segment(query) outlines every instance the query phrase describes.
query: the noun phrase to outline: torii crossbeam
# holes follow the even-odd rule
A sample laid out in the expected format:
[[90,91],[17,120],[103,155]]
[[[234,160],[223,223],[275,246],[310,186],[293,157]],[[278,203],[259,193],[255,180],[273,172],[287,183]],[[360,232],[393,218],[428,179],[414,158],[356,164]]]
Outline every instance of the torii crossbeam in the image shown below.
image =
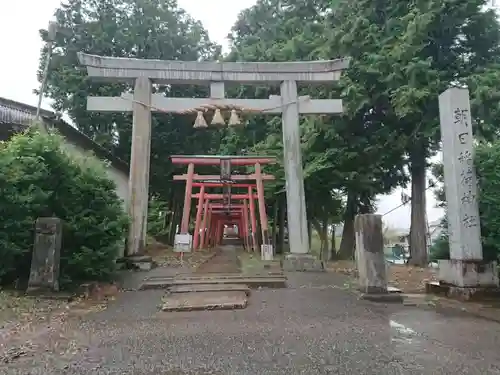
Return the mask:
[[[113,82],[130,82],[134,84],[134,94],[125,94],[119,97],[88,97],[87,109],[91,111],[108,112],[133,112],[133,122],[129,201],[130,210],[132,221],[129,233],[128,254],[140,252],[144,244],[148,202],[149,160],[151,137],[151,112],[183,113],[205,105],[216,105],[237,108],[243,112],[255,112],[265,114],[281,114],[283,131],[284,161],[286,184],[289,243],[294,263],[299,256],[309,253],[302,161],[300,146],[299,114],[338,114],[342,112],[342,101],[335,99],[316,100],[306,96],[299,97],[297,90],[297,82],[304,82],[310,84],[327,84],[338,80],[342,72],[350,64],[347,59],[301,62],[193,62],[131,59],[100,56],[79,53],[78,57],[81,64],[87,67],[87,73],[92,79]],[[281,84],[280,96],[272,96],[268,99],[239,99],[225,98],[225,82],[251,84]],[[152,93],[152,84],[208,84],[210,88],[210,98],[171,98]],[[304,258],[310,265],[310,254]]]

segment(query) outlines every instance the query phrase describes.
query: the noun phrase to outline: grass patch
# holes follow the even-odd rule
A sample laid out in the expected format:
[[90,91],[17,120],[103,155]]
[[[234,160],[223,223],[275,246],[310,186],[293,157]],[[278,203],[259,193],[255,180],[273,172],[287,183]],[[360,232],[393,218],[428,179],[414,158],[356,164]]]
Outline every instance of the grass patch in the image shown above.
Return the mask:
[[[265,261],[261,260],[260,253],[255,252],[255,253],[244,252],[240,252],[240,254],[238,255],[241,267],[241,273],[249,275],[266,273],[272,271],[275,265],[279,263],[282,258],[282,254],[276,254],[273,261]],[[272,268],[264,268],[267,264]]]

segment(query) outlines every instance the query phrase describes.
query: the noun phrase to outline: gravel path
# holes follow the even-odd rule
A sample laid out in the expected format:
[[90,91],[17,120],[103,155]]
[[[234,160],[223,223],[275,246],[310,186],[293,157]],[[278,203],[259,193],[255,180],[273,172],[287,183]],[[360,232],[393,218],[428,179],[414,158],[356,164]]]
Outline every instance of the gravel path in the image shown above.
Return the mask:
[[216,256],[204,263],[197,268],[196,271],[197,274],[215,273],[239,273],[240,269],[238,257],[238,249],[234,246],[227,245],[225,246],[221,246]]
[[178,375],[239,374],[351,374],[356,375],[429,374],[492,374],[500,374],[500,324],[461,316],[450,316],[399,305],[381,305],[359,300],[343,288],[345,278],[333,273],[297,273],[289,275],[290,285],[288,289],[270,290],[266,289],[256,290],[250,298],[250,305],[246,310],[176,313],[160,313],[157,306],[164,292],[159,291],[125,292],[105,310],[67,321],[60,329],[48,334],[44,346],[28,352],[0,368],[0,374],[104,374]]

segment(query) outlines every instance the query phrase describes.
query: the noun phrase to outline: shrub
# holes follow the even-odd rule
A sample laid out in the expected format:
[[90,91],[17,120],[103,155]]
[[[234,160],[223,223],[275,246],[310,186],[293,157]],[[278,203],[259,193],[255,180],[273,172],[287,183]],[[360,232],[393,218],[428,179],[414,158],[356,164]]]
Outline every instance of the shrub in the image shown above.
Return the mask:
[[148,215],[148,228],[147,230],[148,234],[154,237],[163,236],[167,233],[166,222],[166,218],[169,213],[167,207],[167,203],[164,201],[154,196],[149,202]]
[[107,177],[104,165],[92,156],[81,156],[69,151],[61,138],[55,134],[46,134],[33,130],[17,135],[8,142],[4,142],[0,148],[0,222],[2,226],[0,233],[0,256],[2,260],[0,267],[0,282],[5,283],[28,278],[31,261],[34,235],[34,224],[37,217],[56,216],[63,220],[63,234],[61,254],[61,285],[90,280],[104,280],[112,277],[115,267],[115,260],[124,241],[128,218],[123,211],[122,203],[115,192],[115,184]]
[[430,258],[429,260],[434,262],[440,259],[449,259],[450,257],[450,252],[449,245],[448,236],[446,233],[442,233],[436,240],[433,244],[430,249]]
[[481,230],[483,249],[483,256],[485,260],[496,260],[500,252],[500,170],[498,166],[500,165],[500,140],[493,143],[481,145],[476,148],[476,152],[475,163],[477,172],[479,191],[479,207],[481,223]]

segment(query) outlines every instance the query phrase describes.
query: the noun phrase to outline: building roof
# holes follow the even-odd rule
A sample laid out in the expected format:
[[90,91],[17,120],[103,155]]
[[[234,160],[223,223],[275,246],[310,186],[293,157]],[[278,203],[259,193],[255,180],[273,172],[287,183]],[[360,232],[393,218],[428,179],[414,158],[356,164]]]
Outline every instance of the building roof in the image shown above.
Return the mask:
[[[42,109],[40,114],[43,121],[57,129],[62,136],[86,150],[91,151],[98,157],[109,161],[113,167],[128,175],[129,173],[129,166],[126,162],[112,154],[111,152],[98,144],[64,120],[60,119],[58,115],[54,112]],[[0,97],[0,140],[6,139],[11,135],[24,129],[36,118],[36,107],[4,98]]]

